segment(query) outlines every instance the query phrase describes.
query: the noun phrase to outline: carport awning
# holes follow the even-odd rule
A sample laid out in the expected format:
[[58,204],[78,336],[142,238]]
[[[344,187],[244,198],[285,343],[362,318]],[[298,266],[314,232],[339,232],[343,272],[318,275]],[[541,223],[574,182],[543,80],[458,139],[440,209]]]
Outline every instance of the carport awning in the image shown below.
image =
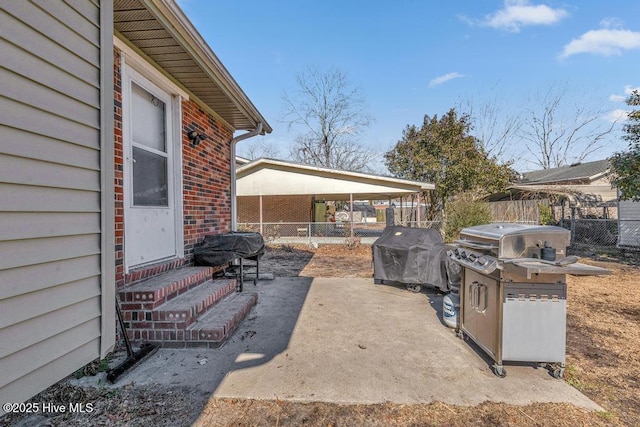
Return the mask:
[[356,172],[345,171],[279,160],[260,158],[237,169],[237,196],[275,196],[298,195],[313,195],[316,199],[329,200],[347,200],[351,198],[365,200],[395,198],[434,189],[434,184],[405,180],[396,178]]

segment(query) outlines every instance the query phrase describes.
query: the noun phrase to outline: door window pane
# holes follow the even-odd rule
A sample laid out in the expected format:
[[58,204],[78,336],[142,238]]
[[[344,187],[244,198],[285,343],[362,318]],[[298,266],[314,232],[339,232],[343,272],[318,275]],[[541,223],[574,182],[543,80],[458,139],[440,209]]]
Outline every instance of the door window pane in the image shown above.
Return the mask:
[[133,202],[134,206],[155,206],[168,207],[168,202],[167,157],[149,152],[143,149],[133,147]]
[[166,152],[165,112],[166,108],[165,103],[144,89],[132,82],[131,86],[132,102],[132,130],[133,142],[144,145],[162,152]]

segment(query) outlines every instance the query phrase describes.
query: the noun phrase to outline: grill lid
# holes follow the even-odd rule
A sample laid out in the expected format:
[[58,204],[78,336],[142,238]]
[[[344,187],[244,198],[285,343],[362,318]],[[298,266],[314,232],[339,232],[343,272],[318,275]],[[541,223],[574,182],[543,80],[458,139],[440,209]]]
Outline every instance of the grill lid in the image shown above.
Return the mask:
[[504,223],[492,223],[464,228],[461,232],[461,236],[467,236],[470,238],[475,237],[488,240],[499,241],[506,236],[510,236],[530,234],[548,235],[549,234],[563,234],[569,231],[561,227],[551,226]]
[[566,249],[570,243],[570,231],[560,227],[505,223],[495,223],[464,228],[460,234],[460,239],[457,243],[463,246],[487,252],[501,259],[524,258],[532,258],[539,257],[540,249],[544,247],[546,243],[556,249],[558,258],[565,257]]

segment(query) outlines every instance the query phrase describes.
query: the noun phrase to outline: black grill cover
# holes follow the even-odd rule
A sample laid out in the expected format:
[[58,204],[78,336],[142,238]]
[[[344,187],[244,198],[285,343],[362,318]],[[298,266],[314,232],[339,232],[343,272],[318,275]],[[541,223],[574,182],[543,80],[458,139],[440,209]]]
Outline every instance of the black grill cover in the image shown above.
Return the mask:
[[230,232],[230,233],[206,235],[203,240],[194,250],[194,261],[196,265],[203,266],[219,266],[239,258],[255,260],[259,259],[265,252],[265,246],[263,238],[260,233],[252,232]]
[[382,234],[372,245],[374,269],[374,279],[381,281],[395,282],[403,284],[412,284],[429,285],[439,288],[443,291],[447,291],[447,263],[449,259],[440,233],[434,229],[399,227],[401,226],[386,227]]

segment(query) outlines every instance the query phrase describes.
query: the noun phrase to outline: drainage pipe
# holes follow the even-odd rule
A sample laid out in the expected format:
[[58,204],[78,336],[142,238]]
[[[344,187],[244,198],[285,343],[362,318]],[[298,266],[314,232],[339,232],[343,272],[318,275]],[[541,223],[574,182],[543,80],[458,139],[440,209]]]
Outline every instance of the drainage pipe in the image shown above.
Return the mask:
[[230,143],[231,153],[231,163],[230,176],[231,180],[230,184],[231,188],[231,231],[237,231],[237,208],[236,185],[236,147],[237,143],[243,140],[259,135],[263,133],[263,123],[259,122],[254,130],[245,133],[231,139]]

